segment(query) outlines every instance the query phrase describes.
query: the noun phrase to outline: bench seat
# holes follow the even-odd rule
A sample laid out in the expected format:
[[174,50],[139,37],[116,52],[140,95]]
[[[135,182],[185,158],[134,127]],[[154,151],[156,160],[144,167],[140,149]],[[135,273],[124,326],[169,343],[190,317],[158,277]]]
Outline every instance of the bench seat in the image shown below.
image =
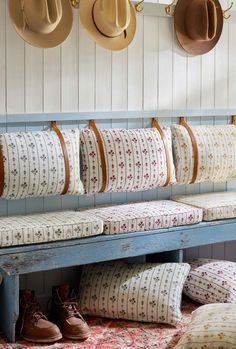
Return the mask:
[[188,205],[167,200],[162,200],[158,201],[153,201],[119,205],[86,210],[89,215],[95,216],[103,220],[104,224],[104,234],[117,234],[131,232],[137,232],[167,228],[198,223],[202,221],[202,210]]
[[4,217],[0,218],[0,247],[12,246],[48,242],[63,240],[68,240],[77,238],[102,234],[103,230],[103,224],[102,220],[94,216],[84,213],[69,210],[67,211],[61,211],[38,214],[34,214],[22,216],[18,216]]
[[194,206],[203,210],[203,221],[211,221],[220,219],[235,218],[236,216],[236,191],[231,191],[229,192],[220,192],[203,194],[191,195],[173,196],[171,199],[179,203],[183,203]]

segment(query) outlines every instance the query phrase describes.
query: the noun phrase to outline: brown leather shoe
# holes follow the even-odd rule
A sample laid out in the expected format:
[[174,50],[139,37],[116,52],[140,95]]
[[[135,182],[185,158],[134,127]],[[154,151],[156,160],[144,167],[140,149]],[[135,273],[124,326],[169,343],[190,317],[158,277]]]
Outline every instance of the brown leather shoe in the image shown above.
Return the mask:
[[35,297],[34,291],[30,290],[20,290],[20,313],[19,317],[18,326],[19,334],[26,340],[31,342],[40,343],[49,343],[57,341],[61,339],[62,335],[58,327],[54,324],[47,320],[46,316],[40,311],[40,306]]
[[70,289],[69,285],[62,285],[53,287],[52,292],[52,304],[51,311],[52,317],[59,327],[64,337],[70,339],[88,339],[90,332],[89,327],[81,315],[78,310],[78,306],[75,291]]

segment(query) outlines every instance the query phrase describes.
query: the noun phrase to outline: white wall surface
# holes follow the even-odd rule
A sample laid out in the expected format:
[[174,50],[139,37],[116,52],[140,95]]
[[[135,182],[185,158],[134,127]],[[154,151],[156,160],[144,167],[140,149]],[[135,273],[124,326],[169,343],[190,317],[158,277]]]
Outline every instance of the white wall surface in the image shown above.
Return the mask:
[[[174,35],[172,18],[137,16],[137,32],[134,40],[128,48],[120,52],[111,52],[98,46],[87,36],[79,22],[78,11],[74,11],[74,22],[72,31],[65,43],[59,47],[45,50],[32,47],[23,41],[15,32],[8,15],[5,0],[0,0],[0,114],[81,111],[95,111],[177,109],[205,109],[236,108],[236,24],[229,24],[225,21],[222,35],[217,47],[204,56],[191,57],[179,48]],[[205,183],[195,185],[170,187],[141,193],[100,194],[92,197],[39,198],[8,202],[0,199],[0,215],[20,214],[106,203],[112,203],[167,198],[172,194],[183,193],[195,193],[230,189],[236,187],[234,183],[214,184]],[[52,285],[68,280],[76,273],[72,267],[70,270],[59,270],[46,273],[39,273],[21,278],[22,287],[35,287],[39,294],[50,294]],[[226,243],[187,250],[187,256],[203,256],[236,260],[235,243]],[[129,120],[113,120],[98,123],[100,127],[146,127],[150,125],[150,120],[135,119]],[[39,123],[0,125],[0,132],[24,130],[38,130],[45,126]],[[193,124],[212,124],[228,122],[227,117],[201,117],[188,120]],[[71,123],[65,121],[60,127],[84,127],[87,122]],[[162,119],[161,123],[177,122],[177,119]],[[222,1],[223,8],[227,7],[227,1]]]

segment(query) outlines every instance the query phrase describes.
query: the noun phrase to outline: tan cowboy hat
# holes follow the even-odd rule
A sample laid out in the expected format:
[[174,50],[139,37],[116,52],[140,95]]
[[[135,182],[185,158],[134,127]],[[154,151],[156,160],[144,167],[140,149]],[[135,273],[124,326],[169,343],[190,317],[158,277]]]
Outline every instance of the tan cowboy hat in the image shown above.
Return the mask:
[[8,0],[8,4],[9,14],[16,31],[25,41],[34,46],[44,48],[54,47],[62,43],[68,36],[72,28],[73,18],[72,8],[69,0]]
[[212,49],[217,43],[221,35],[223,27],[223,14],[221,6],[218,0],[178,0],[175,8],[174,17],[175,32],[180,45],[181,45],[184,50],[193,55],[198,55],[206,53]]
[[134,37],[136,29],[136,18],[135,11],[129,0],[80,0],[80,17],[82,25],[88,33],[97,43],[105,48],[113,50],[120,50],[128,46]]

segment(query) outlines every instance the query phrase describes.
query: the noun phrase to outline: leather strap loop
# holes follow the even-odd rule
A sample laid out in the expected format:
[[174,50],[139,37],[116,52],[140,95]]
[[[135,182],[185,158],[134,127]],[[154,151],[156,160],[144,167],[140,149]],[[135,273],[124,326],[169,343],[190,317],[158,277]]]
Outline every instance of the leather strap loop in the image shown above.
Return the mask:
[[232,125],[236,125],[236,115],[233,115],[231,118],[231,123]]
[[105,155],[102,138],[101,139],[101,135],[94,121],[95,120],[90,120],[89,123],[89,129],[90,129],[94,132],[98,145],[100,154],[102,171],[102,184],[101,188],[99,192],[101,193],[105,191],[107,183],[107,169]]
[[198,161],[199,163],[198,149],[196,139],[193,132],[191,128],[186,122],[184,118],[185,117],[180,117],[179,122],[180,125],[186,128],[187,131],[191,140],[193,151],[194,163],[193,170],[193,174],[192,179],[190,183],[191,184],[195,183],[197,177],[198,171]]
[[4,188],[5,175],[4,170],[4,159],[3,154],[2,145],[0,145],[0,198],[3,194]]
[[164,185],[164,186],[168,186],[170,182],[171,176],[171,161],[170,157],[168,141],[165,134],[163,130],[160,126],[158,122],[155,118],[152,118],[151,128],[156,128],[160,135],[164,146],[166,158],[166,162],[167,172],[166,181]]
[[54,121],[52,121],[51,124],[51,130],[55,132],[57,135],[59,139],[61,146],[64,159],[65,169],[65,181],[64,188],[61,194],[61,195],[65,195],[68,191],[70,182],[70,171],[69,158],[67,148],[65,142],[64,137],[59,129],[58,130],[57,123]]

